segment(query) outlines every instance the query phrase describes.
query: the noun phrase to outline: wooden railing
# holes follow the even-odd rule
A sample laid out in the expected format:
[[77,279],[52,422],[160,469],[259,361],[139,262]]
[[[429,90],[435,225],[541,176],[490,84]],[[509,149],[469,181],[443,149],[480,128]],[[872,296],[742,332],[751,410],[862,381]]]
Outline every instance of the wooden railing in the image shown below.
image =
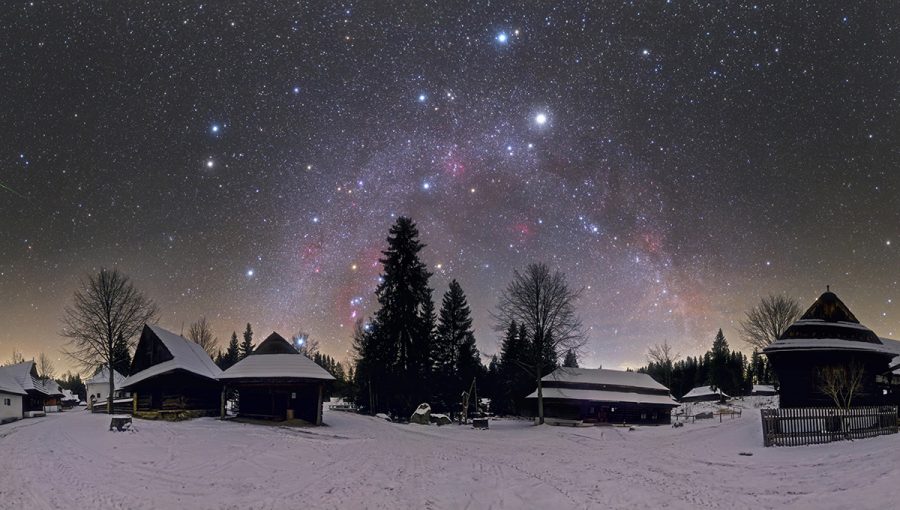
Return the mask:
[[898,433],[898,406],[873,406],[871,407],[854,407],[849,409],[831,408],[795,408],[761,409],[764,442],[765,446],[793,446],[824,443],[835,441],[858,439]]

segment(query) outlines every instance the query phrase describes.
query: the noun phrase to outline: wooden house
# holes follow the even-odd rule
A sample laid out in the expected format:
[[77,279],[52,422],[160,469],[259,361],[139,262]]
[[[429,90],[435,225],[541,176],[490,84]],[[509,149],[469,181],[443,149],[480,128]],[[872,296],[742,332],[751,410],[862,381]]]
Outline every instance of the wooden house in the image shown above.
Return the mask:
[[51,379],[44,379],[40,381],[44,394],[45,392],[43,411],[47,413],[54,412],[60,412],[62,408],[62,400],[64,396],[63,390],[55,380]]
[[710,386],[700,386],[692,389],[679,400],[682,402],[699,402],[704,401],[719,402],[723,402],[730,397],[719,389],[714,389]]
[[28,395],[7,367],[0,367],[0,424],[21,419],[24,417],[23,412],[23,401]]
[[26,394],[22,399],[22,405],[21,409],[23,417],[29,417],[42,416],[45,414],[44,407],[45,400],[47,396],[46,391],[37,373],[35,362],[32,360],[4,367],[8,374],[13,377]]
[[[646,374],[616,370],[577,368],[559,368],[542,378],[542,388],[545,418],[585,423],[625,423],[666,424],[670,423],[672,409],[678,405],[671,396],[669,390]],[[537,390],[526,397],[533,403],[537,403]]]
[[[106,401],[109,393],[109,368],[106,366],[101,366],[89,380],[85,381],[85,385],[87,394],[87,400],[89,409],[93,409],[94,404],[99,402],[101,406],[106,405]],[[128,392],[124,391],[121,387],[124,385],[125,377],[117,371],[113,369],[113,378],[115,398],[121,398],[130,396]]]
[[830,367],[842,368],[847,371],[862,371],[861,383],[852,400],[854,406],[878,405],[888,403],[884,389],[879,385],[878,378],[889,372],[890,362],[898,354],[892,346],[887,345],[870,329],[862,325],[850,310],[834,293],[827,291],[821,295],[799,319],[785,330],[781,337],[763,350],[777,375],[780,385],[779,391],[781,407],[832,407],[836,405],[832,398],[823,391],[823,369]]
[[299,419],[318,425],[322,423],[323,386],[334,379],[327,371],[299,352],[286,340],[275,332],[258,345],[251,354],[225,371],[219,379],[225,384],[221,413],[224,418],[224,395],[229,388],[237,391],[239,404],[238,416],[276,420]]
[[136,349],[130,369],[131,375],[124,380],[122,388],[133,393],[133,408],[136,416],[150,418],[181,418],[216,414],[219,409],[221,384],[218,380],[222,373],[209,356],[198,344],[155,325],[145,325]]

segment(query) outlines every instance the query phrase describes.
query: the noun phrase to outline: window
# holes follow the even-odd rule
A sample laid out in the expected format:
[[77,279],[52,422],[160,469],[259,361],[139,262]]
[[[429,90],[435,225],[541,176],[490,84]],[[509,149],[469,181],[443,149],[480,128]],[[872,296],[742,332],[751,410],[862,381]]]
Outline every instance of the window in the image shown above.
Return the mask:
[[9,406],[11,405],[11,399],[7,398],[5,398],[4,401],[4,405]]

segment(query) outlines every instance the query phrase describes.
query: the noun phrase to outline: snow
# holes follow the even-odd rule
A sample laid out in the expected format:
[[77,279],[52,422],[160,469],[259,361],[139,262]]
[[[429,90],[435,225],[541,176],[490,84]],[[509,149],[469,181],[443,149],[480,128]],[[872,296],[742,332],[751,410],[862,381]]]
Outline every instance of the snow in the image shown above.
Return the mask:
[[789,351],[802,350],[806,351],[825,350],[859,351],[870,352],[876,352],[890,354],[895,354],[891,347],[880,344],[830,338],[789,338],[785,339],[780,339],[766,347],[763,352],[768,353],[783,351]]
[[[93,377],[85,381],[85,385],[104,385],[108,386],[109,380],[109,368],[103,365]],[[125,377],[117,371],[113,369],[115,388],[119,388],[124,384]]]
[[[110,416],[72,411],[0,425],[0,506],[7,508],[182,508],[186,509],[363,508],[613,508],[646,509],[745,508],[856,509],[895,507],[900,466],[896,459],[900,435],[804,447],[763,448],[759,412],[747,398],[741,417],[699,421],[679,427],[638,427],[633,431],[618,427],[569,428],[534,426],[524,420],[494,420],[488,431],[453,425],[441,427],[403,425],[349,413],[325,411],[326,426],[301,428],[244,424],[207,418],[181,422],[133,420],[133,433],[108,433]],[[78,490],[48,490],[47,479]]]
[[616,370],[580,368],[558,368],[541,379],[545,382],[560,382],[629,387],[669,391],[666,387],[652,379],[649,375],[641,373]]
[[1,369],[14,378],[18,385],[23,391],[33,390],[44,393],[43,385],[31,375],[34,364],[34,360],[6,366]]
[[[673,407],[679,405],[670,396],[664,395],[644,394],[629,392],[560,388],[548,388],[546,387],[542,389],[543,398],[569,399],[595,401],[618,402],[637,403],[669,405]],[[537,390],[526,397],[530,399],[537,399]]]
[[712,396],[716,395],[728,398],[728,395],[724,394],[720,389],[714,389],[708,385],[703,387],[695,387],[682,397],[682,399],[699,397]]
[[123,390],[129,386],[158,375],[181,369],[208,378],[218,380],[222,372],[200,345],[175,334],[155,325],[146,326],[160,339],[173,357],[173,359],[159,363],[126,378],[122,386]]
[[0,367],[0,392],[4,392],[9,394],[24,395],[27,394],[20,383],[19,383],[14,375],[12,370],[8,369],[12,367]]
[[335,380],[329,373],[303,354],[251,354],[224,372],[218,379],[224,380],[244,378],[296,378],[322,380]]

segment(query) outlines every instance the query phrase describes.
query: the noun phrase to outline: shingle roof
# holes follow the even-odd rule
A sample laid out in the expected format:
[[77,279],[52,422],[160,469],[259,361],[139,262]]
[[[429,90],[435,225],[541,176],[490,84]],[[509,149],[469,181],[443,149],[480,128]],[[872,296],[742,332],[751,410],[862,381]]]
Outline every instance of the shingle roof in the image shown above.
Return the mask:
[[687,398],[718,395],[728,399],[730,397],[719,389],[714,390],[709,386],[704,386],[702,387],[695,387],[682,397],[682,399]]
[[222,372],[205,351],[198,344],[155,325],[146,326],[161,342],[174,358],[147,368],[126,378],[122,386],[124,388],[158,375],[178,370],[183,370],[204,377],[215,380],[221,376]]
[[12,375],[23,390],[28,391],[36,391],[41,393],[45,393],[43,386],[39,380],[32,376],[34,364],[35,364],[33,360],[3,367]]
[[[542,389],[543,397],[549,399],[556,399],[579,400],[606,402],[618,402],[648,404],[666,405],[674,407],[679,406],[672,397],[667,395],[649,394],[631,392],[564,388],[546,387]],[[532,399],[537,398],[537,390],[525,398]]]
[[541,379],[545,382],[558,382],[617,386],[669,391],[666,387],[656,381],[647,374],[617,370],[580,368],[558,368]]
[[0,367],[0,392],[3,392],[13,394],[25,395],[26,393],[19,382],[15,378],[12,371],[7,369],[11,367]]
[[[108,384],[109,380],[109,370],[107,366],[102,366],[93,377],[84,382],[87,384]],[[116,370],[113,370],[115,387],[118,388],[122,386],[126,378]]]

